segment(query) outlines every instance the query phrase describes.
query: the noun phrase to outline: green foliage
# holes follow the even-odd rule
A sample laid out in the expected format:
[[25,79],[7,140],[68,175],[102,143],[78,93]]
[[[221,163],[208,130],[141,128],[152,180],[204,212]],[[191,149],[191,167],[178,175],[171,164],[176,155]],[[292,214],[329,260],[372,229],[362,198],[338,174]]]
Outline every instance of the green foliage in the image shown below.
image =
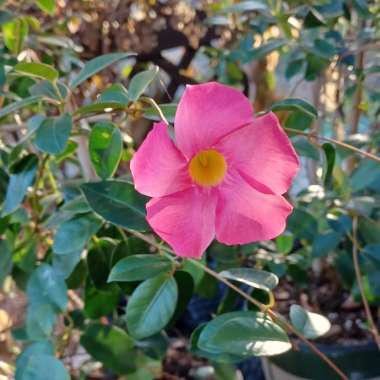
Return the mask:
[[[81,49],[80,32],[71,40],[78,13],[90,18],[94,11],[81,13],[90,2],[82,2],[74,13],[54,0],[38,0],[24,2],[0,2],[0,25],[3,37],[0,46],[0,284],[5,293],[16,286],[27,295],[27,303],[22,328],[12,331],[23,347],[15,366],[15,380],[69,380],[72,375],[65,366],[70,357],[70,344],[78,340],[91,358],[74,380],[84,379],[95,360],[111,375],[136,380],[161,378],[172,330],[176,332],[194,295],[213,302],[214,314],[191,332],[188,349],[195,355],[209,360],[217,379],[232,379],[236,372],[233,364],[249,357],[279,355],[291,349],[285,318],[272,318],[267,309],[276,310],[276,294],[306,295],[315,310],[328,310],[330,301],[319,305],[321,291],[338,289],[333,312],[338,312],[342,293],[360,305],[364,296],[373,308],[380,306],[380,164],[338,143],[342,142],[379,157],[378,125],[380,94],[376,85],[380,71],[373,46],[377,46],[379,34],[379,4],[362,0],[320,1],[309,2],[215,1],[200,10],[190,8],[195,28],[206,32],[190,63],[198,33],[187,37],[187,28],[176,31],[192,41],[177,66],[158,49],[141,55],[125,51],[112,40],[117,29],[122,41],[123,26],[103,24],[101,32],[105,49],[121,50],[82,61],[93,54],[93,49]],[[153,123],[164,118],[173,126],[183,84],[216,80],[244,91],[253,103],[256,118],[269,111],[275,112],[301,158],[302,167],[292,189],[284,197],[295,207],[282,234],[274,239],[231,247],[213,243],[199,262],[173,257],[152,233],[145,216],[148,198],[138,193],[130,179],[129,161]],[[324,317],[293,303],[289,311],[289,321],[296,331],[308,339],[323,338],[331,323]],[[352,258],[353,242],[356,238],[364,294],[360,294]],[[218,283],[227,281],[247,293],[244,299],[230,288],[224,293]],[[354,329],[369,329],[358,307],[361,320]]]
[[134,53],[112,53],[97,57],[87,62],[78,74],[70,83],[70,88],[75,88],[84,81],[108,66],[113,64],[122,59],[130,57],[134,55]]
[[89,137],[89,153],[92,164],[98,176],[104,179],[112,176],[116,170],[122,155],[122,136],[120,130],[112,123],[100,122],[102,123],[97,123],[92,127],[90,136]]
[[167,274],[163,274],[146,280],[138,286],[132,295],[127,306],[126,313],[126,319],[129,331],[132,336],[137,339],[141,339],[149,337],[155,334],[165,327],[172,317],[175,310],[178,296],[178,290],[176,282],[173,277]]
[[41,124],[38,128],[35,134],[34,142],[38,149],[43,152],[53,154],[58,154],[64,151],[72,129],[72,119],[70,114],[66,113],[56,118],[46,118]]
[[253,312],[232,312],[219,316],[205,326],[201,332],[197,343],[200,349],[212,353],[222,353],[244,357],[253,355],[260,356],[276,355],[285,352],[292,347],[285,332],[268,317],[262,314]]
[[147,225],[145,219],[145,208],[146,198],[137,193],[134,189],[133,185],[127,182],[116,180],[82,184],[81,188],[91,208],[106,220],[114,224],[124,227],[139,230],[147,230]]
[[153,277],[162,273],[169,272],[173,269],[173,262],[164,256],[151,255],[145,254],[139,254],[124,258],[117,262],[115,266],[113,267],[108,280],[110,282],[118,281],[125,282],[141,281]]
[[327,318],[326,318],[321,315],[307,311],[298,305],[292,305],[290,309],[290,318],[293,326],[307,338],[312,339],[318,338],[328,332],[331,326],[331,325]]

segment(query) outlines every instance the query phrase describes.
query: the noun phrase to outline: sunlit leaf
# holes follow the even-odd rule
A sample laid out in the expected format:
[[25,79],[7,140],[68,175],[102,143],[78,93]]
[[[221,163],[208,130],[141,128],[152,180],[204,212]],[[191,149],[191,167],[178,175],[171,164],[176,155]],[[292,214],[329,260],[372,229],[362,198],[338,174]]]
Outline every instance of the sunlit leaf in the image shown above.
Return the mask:
[[76,77],[70,82],[70,87],[75,88],[84,81],[105,68],[110,65],[118,61],[135,55],[135,53],[111,53],[105,55],[99,56],[87,62]]
[[328,319],[321,315],[307,311],[299,305],[292,305],[290,309],[290,318],[292,323],[294,327],[308,339],[315,339],[323,335],[329,331],[331,325]]
[[14,66],[14,70],[25,75],[42,79],[45,79],[51,81],[57,81],[59,73],[56,69],[49,65],[41,63],[29,62],[21,62]]
[[249,356],[266,356],[277,355],[286,352],[291,348],[291,344],[285,331],[262,313],[246,311],[235,312],[227,313],[217,317],[206,325],[200,334],[198,342],[199,348],[212,353],[225,353],[234,355]]

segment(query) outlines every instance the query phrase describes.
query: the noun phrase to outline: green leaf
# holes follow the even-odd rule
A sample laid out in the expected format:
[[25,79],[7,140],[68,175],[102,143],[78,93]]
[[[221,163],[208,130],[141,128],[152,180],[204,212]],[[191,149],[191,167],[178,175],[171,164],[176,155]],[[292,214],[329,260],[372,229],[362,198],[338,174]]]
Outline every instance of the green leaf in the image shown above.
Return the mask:
[[170,272],[173,268],[173,262],[164,256],[148,254],[140,254],[124,258],[117,262],[115,266],[113,267],[108,279],[108,282],[120,281],[124,282],[142,281],[157,275]]
[[271,110],[275,112],[280,111],[299,111],[316,118],[318,117],[318,113],[314,106],[304,100],[296,98],[290,98],[279,101],[272,105]]
[[102,224],[100,219],[92,213],[78,215],[60,225],[55,235],[53,247],[54,254],[70,254],[73,252],[78,252],[83,250],[89,240],[98,230]]
[[60,276],[66,279],[69,277],[79,262],[80,261],[82,252],[80,251],[73,251],[73,252],[62,254],[54,254],[52,264],[54,270],[57,276]]
[[39,150],[51,154],[58,154],[64,151],[73,126],[72,121],[71,114],[66,113],[58,117],[53,117],[45,119],[37,130],[34,141],[34,143]]
[[315,258],[319,257],[323,257],[335,249],[336,249],[339,243],[342,238],[342,233],[334,231],[328,231],[321,234],[317,234],[314,239],[312,246],[312,256]]
[[134,344],[133,340],[128,335],[125,331],[118,327],[114,326],[105,325],[98,323],[93,323],[88,326],[81,337],[80,343],[94,359],[103,363],[106,368],[110,369],[119,374],[125,374],[135,370],[135,354],[133,350]]
[[[177,108],[177,104],[173,103],[169,103],[165,104],[160,104],[159,107],[167,120],[171,123],[174,122],[176,112]],[[147,119],[155,121],[161,121],[161,118],[157,111],[155,107],[149,107],[144,110],[143,116]]]
[[256,270],[251,268],[232,268],[227,270],[226,270],[219,273],[222,277],[240,282],[248,285],[252,287],[262,289],[269,292],[275,288],[278,284],[278,280],[277,276],[272,273],[260,270]]
[[272,39],[257,48],[252,49],[246,52],[245,56],[244,63],[247,63],[253,60],[259,60],[263,58],[274,51],[279,49],[286,45],[287,41],[283,39]]
[[22,375],[18,377],[16,375],[16,380],[46,380],[46,374],[48,374],[49,380],[70,380],[70,377],[67,371],[62,362],[55,358],[54,356],[46,354],[35,354],[30,356],[22,371]]
[[49,65],[41,63],[29,62],[20,62],[14,66],[14,70],[25,75],[42,79],[45,79],[53,82],[57,80],[59,75],[58,71],[56,69]]
[[112,53],[100,56],[99,56],[87,62],[76,77],[70,82],[70,87],[74,88],[87,79],[105,68],[110,65],[118,61],[135,55],[135,53]]
[[30,154],[19,161],[16,165],[10,177],[3,208],[2,212],[2,216],[8,215],[14,211],[19,207],[23,200],[26,194],[28,187],[32,185],[34,181],[37,169],[38,163],[38,159],[36,155]]
[[50,15],[54,15],[54,14],[56,10],[55,0],[36,0],[36,3],[41,10],[49,14]]
[[369,187],[375,189],[376,185],[380,179],[380,166],[377,162],[370,160],[363,160],[358,166],[355,170],[350,178],[351,185],[354,192],[357,192],[365,189]]
[[8,11],[4,10],[0,10],[0,25],[4,25],[3,24],[8,22],[14,19],[15,15],[11,13]]
[[96,113],[109,113],[115,110],[125,110],[126,106],[127,105],[116,102],[98,102],[100,103],[95,103],[78,108],[75,112],[75,115],[82,115],[80,116]]
[[137,230],[146,230],[148,227],[145,218],[145,205],[148,199],[136,192],[132,184],[122,181],[116,180],[93,183],[86,183],[80,186],[91,208],[106,220],[116,225]]
[[111,315],[117,307],[120,302],[121,297],[120,290],[115,287],[106,291],[96,289],[95,287],[88,283],[85,289],[84,302],[85,300],[84,312],[85,316],[92,319],[96,319],[104,316]]
[[1,118],[11,113],[13,113],[19,109],[34,103],[37,103],[42,98],[39,96],[30,96],[32,97],[25,98],[23,99],[9,104],[0,110],[0,118]]
[[121,159],[123,146],[121,133],[118,127],[111,122],[99,122],[92,127],[89,139],[89,153],[92,164],[97,175],[103,179],[105,179],[112,176],[116,170]]
[[24,42],[29,30],[29,26],[27,21],[23,18],[18,18],[9,22],[2,24],[2,27],[4,43],[6,46],[13,54],[18,55],[23,48]]
[[257,11],[263,11],[268,10],[268,6],[263,2],[262,1],[248,0],[244,0],[233,5],[225,8],[224,7],[223,12],[238,12]]
[[0,240],[0,287],[2,287],[4,281],[7,275],[8,275],[12,268],[12,252],[8,241],[4,240]]
[[276,246],[277,250],[283,254],[287,254],[292,250],[294,243],[294,237],[293,235],[288,233],[284,233],[276,238],[275,243],[276,241]]
[[29,303],[34,305],[47,304],[51,305],[56,310],[62,311],[65,310],[67,303],[67,290],[66,285],[63,279],[56,276],[56,273],[50,265],[43,263],[34,271],[29,279],[27,287],[27,294]]
[[167,325],[175,311],[178,294],[177,284],[173,277],[163,274],[147,280],[140,284],[133,293],[127,305],[126,314],[127,325],[130,333],[135,339],[143,339],[155,334]]
[[[67,89],[62,83],[58,82],[56,88],[54,86],[49,80],[44,80],[34,84],[34,85],[29,88],[29,93],[34,96],[45,97],[59,101],[66,98],[67,94]],[[58,87],[59,94],[57,93],[57,89]]]
[[16,367],[15,380],[23,380],[24,371],[27,367],[29,361],[32,356],[37,355],[44,354],[54,356],[54,351],[53,347],[51,343],[47,341],[40,341],[42,342],[37,342],[30,345],[17,357],[16,362]]
[[200,348],[198,343],[200,335],[207,324],[203,323],[198,326],[192,333],[190,339],[190,351],[197,356],[207,358],[211,361],[214,361],[218,363],[235,363],[240,362],[245,359],[245,356],[240,355],[236,354],[232,354],[221,352],[211,352],[203,350]]
[[309,339],[315,339],[327,333],[330,329],[331,325],[328,319],[321,315],[307,311],[299,305],[292,305],[290,309],[290,319],[293,326],[304,336]]
[[159,71],[158,66],[154,66],[154,68],[141,72],[134,76],[131,80],[128,87],[129,95],[129,99],[132,101],[137,101],[157,75]]
[[112,288],[116,284],[108,284],[107,281],[111,267],[112,255],[113,250],[115,249],[116,243],[109,239],[104,238],[96,241],[96,242],[91,248],[88,252],[87,257],[87,264],[91,280],[96,288],[100,290],[108,290]]
[[334,165],[335,163],[335,158],[336,154],[335,149],[333,145],[329,143],[324,143],[322,146],[325,156],[325,162],[324,166],[323,179],[325,187],[330,187],[332,182]]
[[[295,111],[291,113],[290,113],[285,122],[285,127],[300,130],[305,130],[309,128],[314,119],[314,117],[310,116],[311,115],[305,113],[302,111]],[[319,159],[319,154],[318,157]]]
[[29,339],[34,341],[45,340],[49,338],[53,331],[56,320],[56,315],[54,310],[50,304],[39,304],[35,305],[28,307],[26,319],[26,329]]
[[125,87],[121,84],[113,84],[103,91],[99,97],[99,102],[105,103],[106,102],[113,102],[120,103],[126,105],[129,103],[129,99],[128,92]]
[[217,317],[206,325],[199,336],[198,347],[203,350],[213,353],[225,353],[234,355],[249,356],[268,356],[281,354],[291,349],[291,344],[285,331],[262,313],[245,311],[227,313]]

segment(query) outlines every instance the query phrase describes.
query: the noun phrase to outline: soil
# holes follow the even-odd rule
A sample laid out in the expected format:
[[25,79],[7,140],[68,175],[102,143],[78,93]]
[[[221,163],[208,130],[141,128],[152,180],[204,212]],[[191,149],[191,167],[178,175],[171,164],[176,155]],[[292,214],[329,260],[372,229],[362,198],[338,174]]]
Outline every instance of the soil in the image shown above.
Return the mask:
[[[316,342],[330,344],[340,344],[350,346],[373,340],[370,332],[366,329],[367,325],[367,320],[363,306],[354,300],[349,292],[343,288],[341,279],[335,270],[327,266],[320,270],[319,274],[312,272],[309,273],[309,286],[301,288],[289,280],[281,280],[279,285],[275,291],[276,304],[278,312],[283,315],[288,315],[290,306],[294,304],[299,304],[311,312],[319,313],[328,318],[332,325],[330,331],[324,336],[318,339]],[[376,323],[379,324],[379,317],[374,309],[372,313]]]

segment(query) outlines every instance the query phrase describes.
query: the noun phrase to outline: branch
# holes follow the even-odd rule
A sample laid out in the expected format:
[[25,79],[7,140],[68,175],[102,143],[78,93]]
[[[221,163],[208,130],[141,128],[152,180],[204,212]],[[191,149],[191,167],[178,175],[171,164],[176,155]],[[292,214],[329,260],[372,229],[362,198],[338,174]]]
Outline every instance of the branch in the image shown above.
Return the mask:
[[[312,350],[316,354],[332,369],[333,369],[342,380],[349,380],[347,376],[322,352],[312,343],[301,334],[288,322],[281,316],[269,308],[255,299],[225,278],[220,275],[199,261],[191,259],[188,260],[203,270],[210,275],[236,292],[249,302],[258,307],[260,311],[269,315],[286,329],[290,333],[294,334]],[[148,243],[159,250],[165,251],[170,254],[175,254],[174,251],[167,247],[156,242],[154,238],[150,238],[139,232],[127,229],[128,232],[133,235]]]
[[359,262],[358,255],[357,228],[357,215],[353,219],[353,227],[352,246],[353,244],[352,253],[354,266],[358,287],[360,292],[368,323],[370,327],[371,332],[380,351],[380,336],[375,323],[365,294]]

